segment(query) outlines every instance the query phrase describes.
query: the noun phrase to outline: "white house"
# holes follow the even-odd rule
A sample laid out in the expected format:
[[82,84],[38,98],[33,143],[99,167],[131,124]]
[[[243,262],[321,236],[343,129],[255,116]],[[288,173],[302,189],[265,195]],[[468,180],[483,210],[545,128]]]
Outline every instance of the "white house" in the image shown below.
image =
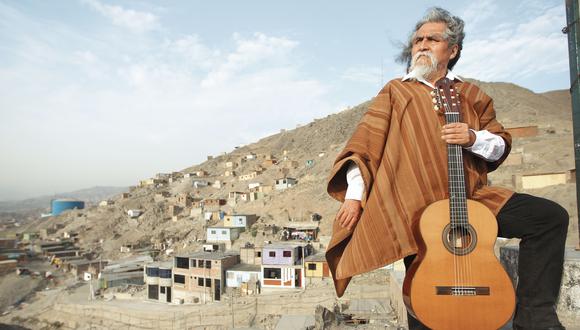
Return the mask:
[[208,227],[207,229],[206,242],[229,242],[235,240],[239,237],[240,232],[242,232],[245,228],[229,227]]
[[132,209],[127,211],[128,216],[132,218],[136,218],[140,216],[143,212],[140,210],[139,210]]
[[235,215],[228,215],[224,217],[224,227],[230,227],[249,228],[256,221],[257,217],[255,214],[237,214]]
[[291,187],[297,184],[298,181],[294,178],[286,177],[287,178],[282,178],[276,179],[275,184],[275,189],[278,190],[283,190]]
[[261,282],[262,278],[261,267],[260,265],[238,264],[233,266],[226,271],[226,287],[233,287],[237,288],[241,286],[245,283],[248,284],[256,284],[257,282]]
[[204,187],[208,186],[210,184],[207,181],[203,180],[194,180],[193,183],[193,187],[197,188]]

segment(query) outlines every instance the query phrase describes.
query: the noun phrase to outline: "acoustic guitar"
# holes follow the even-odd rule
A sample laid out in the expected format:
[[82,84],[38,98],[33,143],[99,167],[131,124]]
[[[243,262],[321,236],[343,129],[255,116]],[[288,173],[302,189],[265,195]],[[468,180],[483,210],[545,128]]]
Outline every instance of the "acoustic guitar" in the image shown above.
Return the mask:
[[[515,296],[512,282],[494,254],[493,248],[497,235],[497,222],[491,211],[481,203],[467,199],[463,163],[462,146],[448,143],[448,165],[449,199],[441,200],[431,204],[423,211],[420,218],[412,228],[419,247],[418,254],[406,275],[403,286],[403,295],[408,311],[429,328],[439,330],[459,329],[464,330],[483,330],[498,329],[508,322],[513,313],[515,305]],[[450,79],[442,78],[436,84],[436,88],[432,94],[436,108],[443,107],[447,123],[460,122],[460,104]]]

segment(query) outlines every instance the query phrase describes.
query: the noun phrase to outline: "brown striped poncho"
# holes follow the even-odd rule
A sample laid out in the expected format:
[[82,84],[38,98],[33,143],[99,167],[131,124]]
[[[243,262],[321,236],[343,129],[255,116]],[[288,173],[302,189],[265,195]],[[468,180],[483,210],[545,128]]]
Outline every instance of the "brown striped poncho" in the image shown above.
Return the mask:
[[[336,221],[333,225],[333,234],[326,252],[326,258],[333,277],[337,296],[342,296],[352,276],[382,267],[406,256],[417,252],[417,246],[411,230],[411,224],[420,217],[422,210],[431,203],[448,197],[447,162],[447,147],[441,136],[440,129],[445,123],[444,114],[433,110],[431,88],[419,82],[396,79],[389,82],[380,92],[359,123],[353,135],[335,161],[329,180],[327,191],[334,198],[342,202],[347,189],[346,172],[350,161],[356,162],[360,169],[366,188],[362,201],[363,212],[354,230],[343,229]],[[487,186],[487,173],[496,169],[509,153],[511,145],[511,137],[496,119],[492,99],[472,83],[456,81],[455,86],[459,90],[463,119],[473,130],[487,130],[502,137],[506,143],[506,150],[501,159],[495,162],[488,162],[464,150],[464,165],[468,198],[482,202],[496,215],[513,193],[507,189]]]

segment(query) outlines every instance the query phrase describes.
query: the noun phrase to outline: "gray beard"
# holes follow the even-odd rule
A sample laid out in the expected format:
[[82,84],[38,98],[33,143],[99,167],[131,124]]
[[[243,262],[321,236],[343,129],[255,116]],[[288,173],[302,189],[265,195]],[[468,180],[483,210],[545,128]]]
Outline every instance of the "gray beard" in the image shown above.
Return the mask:
[[[427,80],[433,74],[437,71],[437,66],[438,64],[436,59],[431,52],[419,52],[415,54],[412,60],[410,68],[409,76],[413,79],[420,80],[418,79]],[[416,63],[420,55],[425,55],[429,57],[430,61],[430,64]]]

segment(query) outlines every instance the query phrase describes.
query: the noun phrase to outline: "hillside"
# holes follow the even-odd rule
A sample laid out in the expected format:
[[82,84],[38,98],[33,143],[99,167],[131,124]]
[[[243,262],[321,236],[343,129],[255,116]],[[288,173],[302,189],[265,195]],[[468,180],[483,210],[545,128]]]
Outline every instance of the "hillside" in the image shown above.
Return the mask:
[[[260,199],[253,201],[239,201],[221,208],[227,213],[255,213],[260,217],[254,228],[256,236],[247,231],[234,243],[233,250],[249,241],[261,246],[264,241],[279,239],[272,226],[280,226],[291,221],[310,221],[311,215],[317,213],[322,217],[319,225],[321,249],[330,235],[332,222],[339,205],[326,194],[326,178],[334,160],[370,103],[366,103],[314,121],[298,128],[284,131],[182,170],[181,174],[203,171],[207,172],[202,178],[193,177],[178,179],[171,183],[130,188],[129,197],[115,196],[113,205],[101,207],[94,206],[82,211],[71,211],[53,219],[36,221],[25,229],[47,228],[56,223],[66,224],[54,235],[60,235],[65,231],[79,232],[79,244],[86,249],[95,251],[104,258],[119,258],[121,245],[131,244],[143,247],[162,242],[175,253],[198,250],[205,235],[205,226],[219,224],[215,219],[206,223],[201,215],[190,216],[190,208],[185,208],[174,221],[168,210],[170,206],[178,204],[177,195],[187,193],[196,198],[228,198],[228,193],[234,191],[247,192],[249,182],[272,186],[275,179],[283,176],[286,167],[288,176],[298,180],[298,185],[282,191],[273,190]],[[512,153],[521,155],[521,162],[503,166],[490,176],[491,183],[522,191],[519,182],[521,175],[552,172],[564,172],[574,169],[570,96],[565,90],[538,94],[510,83],[491,83],[474,81],[494,99],[498,118],[507,128],[537,126],[537,134],[533,136],[514,138]],[[569,235],[569,245],[576,244],[578,236],[574,182],[537,189],[531,189],[526,192],[554,199],[567,208],[572,217],[571,221],[573,234]],[[241,182],[238,177],[224,176],[226,170],[235,170],[238,176],[250,173],[271,156],[279,161],[278,165],[269,166],[253,179]],[[143,215],[131,220],[126,212],[131,209],[143,210]],[[192,183],[195,179],[209,182],[210,186],[195,188]],[[226,168],[227,161],[239,164],[236,168]],[[241,160],[248,154],[256,154],[256,159]],[[223,183],[219,188],[211,186],[217,179]]]
[[24,199],[25,200],[4,201],[0,201],[0,212],[19,212],[35,210],[49,210],[51,200],[65,198],[70,198],[82,200],[88,203],[95,203],[101,200],[108,198],[125,191],[128,187],[117,187],[95,186],[97,187],[88,188],[69,192]]

